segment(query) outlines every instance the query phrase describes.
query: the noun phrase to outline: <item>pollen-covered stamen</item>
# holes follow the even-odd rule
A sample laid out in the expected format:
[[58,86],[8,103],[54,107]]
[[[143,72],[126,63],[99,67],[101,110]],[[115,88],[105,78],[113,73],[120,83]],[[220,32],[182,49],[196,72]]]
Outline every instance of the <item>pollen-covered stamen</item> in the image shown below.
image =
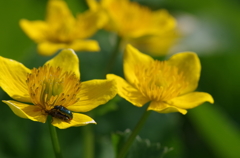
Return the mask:
[[136,84],[135,85],[136,87],[143,95],[151,100],[162,101],[168,100],[177,96],[185,89],[188,83],[186,82],[184,78],[183,73],[179,72],[178,68],[174,66],[169,65],[166,61],[155,61],[148,65],[141,65],[143,64],[136,65],[135,70],[135,74],[137,78]]
[[52,109],[54,106],[59,105],[66,107],[75,103],[80,99],[77,96],[80,90],[80,85],[81,85],[78,79],[73,72],[65,72],[59,67],[54,67],[47,65],[42,66],[44,67],[39,67],[38,69],[34,68],[30,74],[28,74],[27,78],[27,82],[29,90],[29,91],[32,101],[34,104],[42,107],[42,109],[46,111]]

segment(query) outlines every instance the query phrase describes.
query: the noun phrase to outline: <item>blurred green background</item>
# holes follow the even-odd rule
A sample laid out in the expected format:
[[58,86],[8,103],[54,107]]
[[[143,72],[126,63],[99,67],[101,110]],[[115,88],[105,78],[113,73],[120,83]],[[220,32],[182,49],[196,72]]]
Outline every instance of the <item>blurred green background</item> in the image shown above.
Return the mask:
[[[177,0],[139,0],[138,2],[149,7],[154,10],[164,8],[177,18],[178,24],[184,35],[174,47],[170,51],[170,53],[175,53],[183,51],[193,51],[199,54],[202,65],[202,72],[198,90],[211,93],[215,100],[215,104],[211,105],[207,103],[189,111],[185,116],[177,113],[167,114],[160,114],[153,111],[139,135],[144,139],[149,139],[152,143],[160,142],[162,146],[173,147],[173,150],[166,155],[165,158],[236,158],[240,157],[240,117],[239,113],[240,109],[239,101],[240,91],[240,20],[238,19],[240,15],[240,1],[236,0],[208,0],[203,1]],[[23,18],[30,20],[44,19],[47,0],[10,0],[8,1],[0,1],[0,17],[1,21],[0,30],[0,55],[4,57],[11,58],[21,62],[29,68],[41,66],[46,61],[53,57],[42,57],[36,53],[36,44],[27,37],[19,27],[19,20]],[[39,123],[17,117],[6,104],[0,103],[1,108],[0,113],[0,158],[43,158],[49,158],[54,157],[49,131],[47,124]],[[112,101],[108,105],[112,111],[106,112],[105,106],[100,106],[94,110],[89,114],[95,119],[98,125],[87,125],[94,129],[95,145],[95,149],[94,153],[96,158],[113,158],[113,151],[110,138],[112,133],[118,131],[123,131],[128,128],[132,129],[135,125],[140,117],[144,109],[135,107],[123,99],[116,98],[117,102]],[[80,59],[81,77],[82,81],[93,79],[104,78],[103,74],[114,45],[115,34],[101,30],[92,38],[99,41],[102,50],[97,53],[89,53],[85,52],[77,53]],[[63,130],[57,130],[64,157],[72,158],[81,157],[84,150],[84,132],[87,126],[82,127],[75,127]],[[65,0],[74,14],[81,12],[87,9],[86,1],[82,0]],[[112,72],[122,76],[122,60],[120,55]],[[2,91],[0,91],[0,99],[5,100],[11,99]]]

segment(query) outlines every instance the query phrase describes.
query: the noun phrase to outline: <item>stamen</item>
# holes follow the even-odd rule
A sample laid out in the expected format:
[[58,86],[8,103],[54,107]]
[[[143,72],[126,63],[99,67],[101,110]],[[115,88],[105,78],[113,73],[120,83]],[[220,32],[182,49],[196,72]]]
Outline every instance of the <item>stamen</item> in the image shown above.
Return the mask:
[[141,65],[143,64],[136,65],[135,70],[135,74],[138,80],[134,82],[136,87],[143,95],[151,100],[162,101],[168,100],[177,96],[178,96],[187,85],[186,81],[184,79],[183,73],[180,72],[177,67],[169,65],[166,61],[155,61],[148,65]]
[[26,82],[28,86],[30,95],[33,103],[38,106],[42,107],[43,110],[48,111],[54,107],[54,106],[59,105],[66,107],[75,103],[80,99],[77,96],[81,85],[78,79],[73,72],[63,72],[63,70],[59,67],[55,67],[57,68],[47,65],[42,66],[44,67],[39,67],[38,69],[34,68],[32,71],[32,73],[27,75],[27,79]]

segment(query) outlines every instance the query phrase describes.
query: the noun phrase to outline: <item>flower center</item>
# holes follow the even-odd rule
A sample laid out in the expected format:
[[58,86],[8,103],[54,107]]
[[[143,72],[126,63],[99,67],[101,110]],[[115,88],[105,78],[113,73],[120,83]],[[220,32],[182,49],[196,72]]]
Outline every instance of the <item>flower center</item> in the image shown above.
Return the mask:
[[179,72],[178,68],[174,66],[170,65],[165,61],[155,61],[150,64],[146,66],[141,64],[135,66],[135,74],[137,78],[137,81],[135,85],[136,87],[143,95],[151,100],[160,101],[166,101],[175,97],[179,95],[186,87],[188,83],[183,79],[185,79],[183,75],[183,73]]
[[28,74],[27,79],[27,83],[29,91],[33,104],[41,107],[44,111],[48,111],[50,110],[55,106],[61,106],[66,107],[75,103],[80,99],[76,97],[78,92],[79,92],[80,88],[80,83],[78,79],[73,72],[65,72],[59,67],[54,67],[47,65],[42,66],[44,67],[39,67],[38,69],[34,68],[30,74]]

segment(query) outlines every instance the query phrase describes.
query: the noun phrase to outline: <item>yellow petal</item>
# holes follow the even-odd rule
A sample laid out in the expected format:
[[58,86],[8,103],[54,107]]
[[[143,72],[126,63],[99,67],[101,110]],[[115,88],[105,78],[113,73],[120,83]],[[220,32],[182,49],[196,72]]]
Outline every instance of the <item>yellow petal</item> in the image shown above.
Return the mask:
[[77,113],[73,113],[73,119],[69,122],[71,123],[68,123],[56,118],[53,118],[53,120],[52,125],[57,127],[61,129],[70,128],[68,127],[77,126],[83,126],[91,123],[96,124],[96,122],[90,117],[86,115]]
[[122,37],[127,38],[137,38],[145,35],[149,33],[149,29],[151,26],[151,12],[149,8],[142,6],[135,2],[130,2],[126,0],[117,1],[115,0],[107,0],[109,1],[104,1],[103,0],[102,5],[109,15],[109,22],[105,29],[116,32]]
[[46,38],[48,27],[47,23],[43,21],[37,20],[39,21],[30,21],[25,19],[21,19],[23,20],[20,20],[20,26],[22,29],[29,37],[30,38],[36,42],[36,43],[44,41]]
[[46,121],[47,115],[43,115],[43,113],[40,107],[33,105],[26,104],[15,101],[10,100],[8,101],[2,101],[7,104],[16,115],[23,118],[27,118],[33,121],[35,121],[45,123]]
[[108,19],[106,14],[105,12],[101,10],[97,11],[93,11],[89,10],[83,13],[79,14],[78,13],[77,19],[77,23],[78,35],[76,35],[77,37],[82,39],[91,37],[92,36],[100,29],[105,25]]
[[88,0],[85,2],[87,2],[89,9],[95,11],[100,7],[98,2],[95,0]]
[[136,82],[137,80],[135,74],[135,69],[136,65],[140,63],[143,64],[149,65],[150,62],[154,61],[151,57],[138,51],[137,49],[128,44],[126,47],[124,54],[124,71],[125,77],[128,82],[132,84]]
[[54,43],[47,41],[43,42],[39,44],[38,45],[38,52],[42,55],[46,56],[50,56],[56,53],[58,50],[66,48],[70,48],[76,51],[99,51],[100,49],[98,42],[94,40],[84,40],[78,39],[80,40],[76,40],[71,43],[68,44],[64,43]]
[[166,113],[179,112],[183,114],[186,114],[187,112],[187,110],[180,108],[172,106],[169,105],[169,104],[162,102],[152,101],[149,106],[147,110],[151,110],[161,113]]
[[70,22],[74,21],[74,18],[65,1],[61,0],[50,0],[48,1],[47,10],[47,16],[46,20],[47,22],[52,24],[55,25],[53,24],[58,24],[62,22],[63,20],[66,21]]
[[86,112],[91,110],[102,104],[104,104],[114,97],[117,93],[115,82],[111,80],[89,80],[91,81],[82,82],[81,85],[80,91],[77,97],[81,99],[76,103],[76,104],[68,106],[68,109],[72,111],[79,112]]
[[188,109],[190,109],[202,104],[202,103],[207,102],[209,102],[213,104],[214,102],[214,101],[211,95],[207,93],[203,92],[191,92],[193,93],[189,93],[175,98],[167,102],[170,104],[175,106],[179,108]]
[[149,101],[149,99],[143,96],[138,90],[128,83],[122,78],[113,74],[108,74],[107,77],[107,79],[112,79],[116,81],[117,85],[118,94],[123,98],[130,102],[131,103],[136,106],[141,107]]
[[102,0],[101,3],[102,6],[105,7],[106,7],[112,4],[112,3],[121,4],[121,2],[125,2],[123,3],[129,2],[129,0],[120,0],[122,1],[116,0]]
[[28,87],[26,83],[27,75],[29,73],[31,73],[31,71],[22,64],[14,60],[5,58],[0,56],[0,78],[1,88],[12,98],[19,101],[26,102],[31,102],[30,95],[29,97]]
[[100,51],[100,48],[98,42],[95,40],[82,40],[81,39],[73,41],[70,45],[67,46],[70,48],[71,48],[76,51]]
[[169,64],[172,65],[176,66],[183,74],[185,78],[186,82],[188,82],[188,85],[181,94],[182,94],[193,91],[197,88],[200,75],[201,67],[200,61],[197,55],[198,54],[196,54],[192,52],[182,52],[184,53],[179,53],[172,56],[168,61]]
[[44,41],[44,42],[39,43],[37,47],[39,54],[43,55],[44,56],[50,56],[54,54],[61,49],[67,48],[71,48],[66,46],[68,45],[64,43],[53,43],[48,41]]
[[77,56],[73,50],[71,49],[63,49],[59,54],[44,64],[48,64],[55,67],[61,67],[64,71],[73,72],[75,73],[76,77],[80,78],[79,65],[79,61]]

